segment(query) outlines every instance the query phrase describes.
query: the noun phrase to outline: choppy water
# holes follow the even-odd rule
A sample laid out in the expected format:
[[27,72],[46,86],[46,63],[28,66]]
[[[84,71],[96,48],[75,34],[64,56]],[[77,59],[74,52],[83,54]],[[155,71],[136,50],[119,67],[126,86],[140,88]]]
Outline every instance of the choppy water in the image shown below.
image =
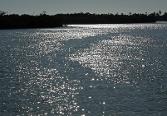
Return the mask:
[[136,116],[167,116],[167,25],[163,24],[125,24],[123,25],[71,25],[65,28],[53,29],[34,29],[0,30],[0,116],[7,116],[22,115],[29,116],[43,115],[54,116]]

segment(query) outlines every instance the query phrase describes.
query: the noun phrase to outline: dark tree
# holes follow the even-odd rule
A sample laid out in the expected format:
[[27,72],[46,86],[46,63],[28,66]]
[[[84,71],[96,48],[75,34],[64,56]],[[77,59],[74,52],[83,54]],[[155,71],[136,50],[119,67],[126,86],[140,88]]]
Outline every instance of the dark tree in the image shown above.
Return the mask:
[[34,16],[35,15],[22,14],[24,15],[13,14],[7,15],[6,12],[2,11],[0,11],[0,29],[17,28],[39,28],[56,27],[60,27],[67,24],[111,24],[130,23],[153,23],[157,21],[167,21],[167,12],[165,12],[162,16],[162,12],[161,11],[157,12],[149,13],[151,14],[145,13],[146,14],[136,13],[132,14],[131,12],[128,14],[120,13],[119,15],[118,13],[114,14],[111,13],[107,14],[92,14],[88,12],[84,13],[83,12],[79,13],[67,14],[47,15],[45,10],[41,14]]

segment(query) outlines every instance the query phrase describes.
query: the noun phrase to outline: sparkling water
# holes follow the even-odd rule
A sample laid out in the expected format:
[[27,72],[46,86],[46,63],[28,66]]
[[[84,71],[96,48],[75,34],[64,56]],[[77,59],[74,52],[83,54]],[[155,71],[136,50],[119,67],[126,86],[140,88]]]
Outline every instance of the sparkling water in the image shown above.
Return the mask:
[[3,116],[25,116],[38,116],[94,116],[166,116],[167,112],[167,24],[111,24],[109,25],[69,25],[63,28],[41,29],[27,29],[5,30],[0,30],[0,115]]

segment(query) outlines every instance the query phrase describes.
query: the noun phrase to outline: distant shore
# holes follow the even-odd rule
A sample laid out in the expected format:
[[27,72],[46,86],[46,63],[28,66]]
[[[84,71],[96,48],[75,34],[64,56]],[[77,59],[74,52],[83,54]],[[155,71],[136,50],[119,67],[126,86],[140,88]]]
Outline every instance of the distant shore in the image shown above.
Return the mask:
[[166,11],[163,15],[161,13],[157,13],[143,14],[131,14],[127,15],[122,13],[120,14],[99,14],[83,13],[65,14],[49,15],[45,14],[41,14],[37,16],[35,16],[24,14],[23,15],[13,14],[8,15],[4,13],[1,12],[0,15],[0,29],[11,29],[30,28],[46,28],[63,27],[64,25],[73,24],[123,24],[142,23],[166,23],[167,21],[167,15]]

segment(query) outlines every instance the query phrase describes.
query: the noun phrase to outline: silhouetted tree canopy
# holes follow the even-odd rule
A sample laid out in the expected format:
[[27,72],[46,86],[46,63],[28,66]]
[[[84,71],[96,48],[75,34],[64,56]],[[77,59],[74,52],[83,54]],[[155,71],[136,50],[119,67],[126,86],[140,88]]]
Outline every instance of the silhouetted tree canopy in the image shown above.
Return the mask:
[[0,16],[4,16],[6,13],[7,12],[1,11],[0,12]]
[[65,14],[47,15],[45,10],[39,15],[34,16],[32,15],[24,14],[20,15],[16,14],[12,14],[8,15],[6,12],[2,11],[0,11],[0,29],[17,28],[39,28],[56,27],[60,27],[67,24],[111,24],[130,23],[153,23],[157,21],[167,21],[167,13],[166,11],[163,15],[162,12],[162,11],[155,12],[148,14],[147,12],[143,14],[139,13],[133,13],[132,15],[131,11],[128,15],[123,13],[117,14],[119,13],[113,14],[112,13],[106,14],[92,14],[88,12],[85,13],[81,12],[82,13]]

